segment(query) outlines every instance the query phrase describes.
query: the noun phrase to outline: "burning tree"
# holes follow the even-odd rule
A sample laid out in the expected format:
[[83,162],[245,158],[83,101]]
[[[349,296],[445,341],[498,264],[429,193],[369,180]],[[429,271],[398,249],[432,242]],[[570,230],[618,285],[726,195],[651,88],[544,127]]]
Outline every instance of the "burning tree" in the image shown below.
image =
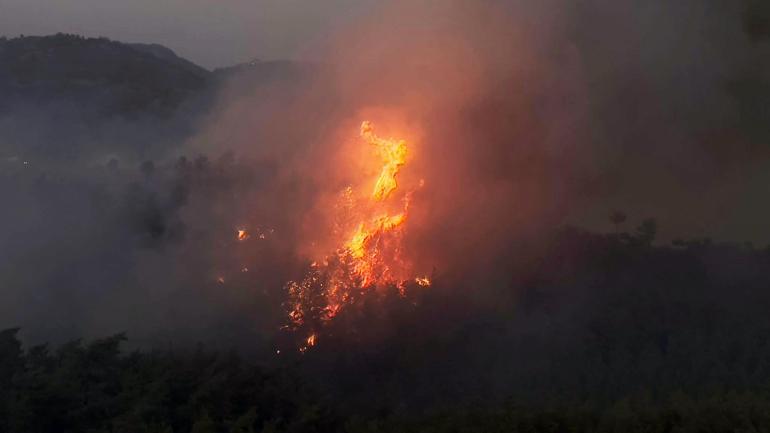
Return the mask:
[[290,281],[286,286],[288,294],[287,308],[289,319],[288,328],[308,334],[299,351],[304,351],[316,343],[318,331],[344,308],[355,303],[357,298],[374,289],[396,286],[403,295],[409,281],[414,281],[421,286],[430,286],[430,280],[426,277],[415,277],[408,261],[404,259],[402,241],[413,191],[407,192],[403,197],[400,211],[394,214],[387,211],[384,204],[390,201],[399,186],[397,177],[402,167],[406,164],[408,149],[406,140],[381,138],[374,133],[373,125],[369,122],[363,122],[360,131],[361,138],[376,149],[382,161],[382,167],[372,192],[360,203],[355,200],[352,187],[347,187],[343,192],[337,209],[350,213],[355,217],[339,218],[342,227],[338,228],[342,236],[336,250],[320,261],[313,262],[307,275],[300,281]]

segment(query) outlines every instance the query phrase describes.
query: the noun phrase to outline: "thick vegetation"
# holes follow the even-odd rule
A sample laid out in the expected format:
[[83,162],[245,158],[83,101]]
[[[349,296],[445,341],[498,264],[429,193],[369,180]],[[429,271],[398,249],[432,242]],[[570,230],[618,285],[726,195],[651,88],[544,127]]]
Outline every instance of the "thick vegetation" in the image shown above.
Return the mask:
[[195,350],[121,352],[122,335],[86,343],[77,340],[54,349],[42,346],[23,348],[13,329],[0,333],[0,432],[207,432],[346,431],[350,432],[641,431],[764,431],[770,428],[770,321],[765,313],[770,302],[770,253],[747,246],[714,245],[707,240],[675,242],[675,247],[653,246],[655,223],[647,220],[633,234],[596,235],[568,228],[553,238],[540,266],[514,278],[518,294],[496,300],[496,311],[469,301],[445,281],[407,302],[397,296],[363,300],[361,306],[342,317],[314,349],[302,356],[285,354],[272,361],[243,360],[235,352],[217,353],[200,348]]

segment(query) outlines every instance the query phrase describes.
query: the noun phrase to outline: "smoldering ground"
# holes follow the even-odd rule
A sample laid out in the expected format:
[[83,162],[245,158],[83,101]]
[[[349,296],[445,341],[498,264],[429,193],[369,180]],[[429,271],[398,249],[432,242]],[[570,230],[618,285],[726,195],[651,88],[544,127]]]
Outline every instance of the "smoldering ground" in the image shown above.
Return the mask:
[[[95,336],[124,330],[138,344],[159,347],[202,341],[219,346],[233,345],[274,359],[277,329],[284,323],[284,282],[300,277],[311,255],[326,247],[328,226],[323,216],[329,198],[353,181],[365,186],[372,169],[357,159],[363,151],[356,130],[365,118],[376,123],[383,135],[407,138],[413,149],[399,179],[406,185],[426,180],[415,196],[405,246],[418,266],[436,271],[436,287],[405,302],[389,300],[335,323],[316,353],[310,371],[329,371],[352,396],[373,385],[397,389],[386,397],[399,398],[413,388],[424,398],[446,384],[447,396],[466,391],[473,397],[493,383],[501,394],[515,383],[523,390],[542,384],[543,395],[565,389],[617,391],[628,367],[640,370],[633,388],[666,363],[638,363],[639,357],[665,357],[669,339],[680,339],[720,303],[751,304],[750,289],[765,281],[754,252],[730,261],[753,277],[724,277],[744,272],[719,268],[722,281],[740,281],[745,290],[733,299],[714,282],[703,300],[692,294],[701,280],[688,282],[676,308],[659,309],[669,288],[678,294],[677,269],[666,268],[667,251],[617,266],[640,278],[634,281],[601,268],[608,243],[570,232],[555,248],[550,233],[569,221],[604,230],[608,209],[624,208],[635,222],[656,215],[664,238],[713,235],[719,238],[765,243],[767,150],[768,42],[762,26],[763,8],[752,3],[628,2],[387,2],[324,41],[311,41],[307,57],[287,79],[266,81],[231,76],[190,136],[175,146],[140,155],[104,141],[97,153],[116,158],[35,161],[10,155],[3,168],[0,252],[3,256],[0,313],[3,327],[20,326],[29,342]],[[665,319],[660,329],[625,321],[607,306],[626,306],[647,287],[658,288],[640,303]],[[759,327],[743,328],[734,315],[724,315],[725,336],[761,334]],[[676,255],[682,268],[695,275],[703,262]],[[626,341],[616,353],[602,349],[606,343]],[[46,123],[13,121],[7,125],[47,127]],[[678,312],[687,312],[693,321],[677,326]],[[648,351],[634,349],[632,342],[651,340]],[[235,239],[238,228],[252,233],[246,242]],[[596,374],[595,362],[609,364],[606,375]],[[644,264],[667,271],[657,280]],[[558,370],[558,359],[575,359]],[[43,150],[50,134],[35,142]],[[527,381],[532,374],[550,385]]]

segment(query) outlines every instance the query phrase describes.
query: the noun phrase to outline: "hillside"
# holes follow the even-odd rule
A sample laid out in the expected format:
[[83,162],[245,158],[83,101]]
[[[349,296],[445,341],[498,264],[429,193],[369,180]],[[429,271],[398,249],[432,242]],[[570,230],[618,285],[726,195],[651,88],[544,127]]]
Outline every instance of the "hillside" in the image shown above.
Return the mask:
[[157,113],[168,114],[192,95],[206,88],[212,75],[204,69],[176,56],[172,51],[157,45],[129,45],[102,38],[85,38],[78,36],[61,34],[47,37],[24,37],[0,41],[0,88],[5,96],[0,102],[0,111],[10,111],[16,103],[46,105],[58,102],[74,103],[84,110],[97,112],[102,115],[130,115],[147,110]]
[[[25,160],[101,160],[115,156],[137,160],[161,157],[196,132],[202,118],[213,109],[216,101],[237,95],[241,91],[281,80],[285,82],[298,79],[301,68],[293,62],[249,62],[211,72],[177,55],[170,49],[158,44],[127,44],[103,38],[87,38],[75,35],[58,34],[51,36],[34,36],[0,40],[0,159]],[[231,93],[221,94],[226,87]]]
[[[406,296],[368,293],[355,312],[347,311],[323,337],[323,342],[301,356],[288,346],[264,359],[240,356],[237,351],[215,352],[200,345],[194,348],[128,352],[120,347],[127,337],[122,334],[90,342],[74,341],[58,346],[23,346],[15,329],[0,330],[0,430],[12,432],[108,431],[119,432],[503,432],[516,431],[539,432],[700,432],[765,431],[770,421],[770,371],[767,367],[770,321],[767,317],[769,250],[697,240],[681,241],[672,246],[653,244],[654,232],[640,226],[636,232],[604,235],[568,228],[554,232],[544,255],[510,276],[515,285],[505,288],[475,288],[468,283],[441,278],[432,290]],[[476,301],[468,297],[468,290],[477,292]],[[233,341],[225,338],[218,342],[225,347]],[[249,346],[265,344],[251,339]]]

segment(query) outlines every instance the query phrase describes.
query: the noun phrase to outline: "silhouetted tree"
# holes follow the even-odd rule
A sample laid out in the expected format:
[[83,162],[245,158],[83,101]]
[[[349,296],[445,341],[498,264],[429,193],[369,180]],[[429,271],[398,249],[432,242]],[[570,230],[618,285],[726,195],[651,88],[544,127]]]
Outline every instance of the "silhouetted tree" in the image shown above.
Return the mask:
[[615,230],[617,235],[618,234],[620,225],[624,223],[627,219],[627,215],[624,213],[620,211],[613,211],[610,215],[610,220],[615,226]]
[[644,245],[650,245],[655,240],[657,233],[657,221],[653,218],[646,218],[636,229],[636,237],[639,242]]

